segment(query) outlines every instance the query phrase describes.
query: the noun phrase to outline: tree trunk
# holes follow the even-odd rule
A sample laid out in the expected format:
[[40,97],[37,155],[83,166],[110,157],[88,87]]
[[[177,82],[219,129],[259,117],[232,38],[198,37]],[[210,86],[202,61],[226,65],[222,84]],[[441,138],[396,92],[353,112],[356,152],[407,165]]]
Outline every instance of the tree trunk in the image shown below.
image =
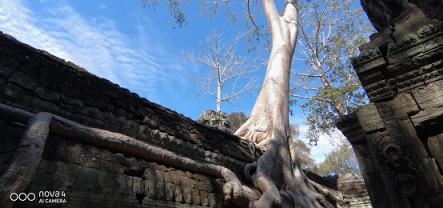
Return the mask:
[[[297,26],[298,22],[297,0],[290,0],[286,2],[286,7],[284,16],[280,17],[276,8],[273,0],[261,0],[270,29],[272,37],[272,49],[264,83],[262,89],[248,121],[237,130],[235,134],[259,145],[267,147],[266,151],[256,164],[249,165],[245,167],[245,177],[252,180],[253,184],[257,186],[263,194],[261,198],[255,203],[255,207],[261,207],[265,208],[274,207],[282,207],[283,203],[282,196],[289,198],[295,207],[315,208],[318,207],[332,207],[323,196],[318,193],[306,177],[301,168],[295,152],[291,152],[288,140],[290,139],[289,120],[289,83],[291,63],[295,48],[298,32]],[[256,172],[251,176],[250,170],[252,166],[256,166]]]
[[289,87],[290,69],[297,38],[297,25],[298,11],[292,3],[287,4],[285,15],[281,18],[278,14],[273,1],[266,0],[262,0],[262,2],[271,31],[272,39],[272,49],[263,87],[248,121],[241,127],[237,130],[235,134],[241,137],[249,139],[262,146],[266,146],[270,143],[271,137],[274,132],[273,126],[283,137],[280,142],[287,143],[286,139],[289,135],[289,116],[288,112],[289,96]]
[[218,84],[217,93],[217,112],[220,113],[221,111],[221,96],[222,88],[220,83]]

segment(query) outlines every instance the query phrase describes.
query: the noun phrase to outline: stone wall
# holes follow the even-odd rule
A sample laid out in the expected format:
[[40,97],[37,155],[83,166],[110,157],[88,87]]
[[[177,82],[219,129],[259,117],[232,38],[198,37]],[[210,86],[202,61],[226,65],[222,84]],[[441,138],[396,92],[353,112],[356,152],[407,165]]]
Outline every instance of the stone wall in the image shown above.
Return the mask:
[[304,172],[310,180],[318,184],[323,188],[326,189],[334,195],[339,201],[339,206],[343,208],[372,208],[371,203],[366,187],[364,180],[353,175],[349,173],[323,177],[309,171],[305,170]]
[[322,186],[327,188],[331,190],[338,190],[337,183],[337,177],[327,176],[326,177],[320,176],[312,172],[310,172],[306,170],[304,170],[304,172],[309,179],[317,183],[322,185]]
[[[443,127],[442,123],[443,113],[443,49],[443,32],[441,22],[441,15],[434,12],[441,12],[432,8],[440,8],[441,1],[401,1],[405,3],[395,7],[388,7],[381,13],[377,12],[383,8],[377,6],[393,4],[396,2],[383,0],[371,1],[362,0],[362,4],[378,33],[371,35],[371,42],[360,46],[361,55],[352,59],[352,64],[372,104],[364,107],[352,114],[342,118],[337,122],[337,126],[353,145],[371,200],[373,207],[443,207],[443,182],[442,171],[443,159],[442,155]],[[379,14],[392,14],[383,16]]]
[[[107,80],[96,76],[70,62],[66,62],[48,53],[19,42],[11,36],[0,33],[0,103],[35,113],[40,112],[49,112],[87,126],[124,134],[151,145],[165,149],[200,162],[220,165],[229,168],[244,182],[243,168],[246,163],[252,162],[253,158],[247,147],[247,142],[229,133],[200,124],[184,116],[149,101]],[[196,207],[202,206],[223,207],[233,207],[229,202],[224,202],[220,186],[214,178],[177,169],[150,161],[143,160],[86,144],[50,135],[45,146],[45,150],[35,176],[26,191],[36,193],[40,191],[64,191],[67,203],[55,205],[65,207]],[[25,126],[8,121],[8,118],[1,118],[0,124],[0,175],[7,168],[16,148]],[[34,202],[17,202],[13,207],[48,207],[52,204],[41,204]],[[259,194],[255,189],[247,189],[254,193]],[[256,157],[263,153],[258,151]],[[37,196],[37,199],[46,198]]]
[[372,208],[371,203],[366,187],[364,180],[356,177],[351,174],[344,174],[339,177],[337,181],[338,185],[338,189],[341,193],[343,198],[343,207],[362,208]]

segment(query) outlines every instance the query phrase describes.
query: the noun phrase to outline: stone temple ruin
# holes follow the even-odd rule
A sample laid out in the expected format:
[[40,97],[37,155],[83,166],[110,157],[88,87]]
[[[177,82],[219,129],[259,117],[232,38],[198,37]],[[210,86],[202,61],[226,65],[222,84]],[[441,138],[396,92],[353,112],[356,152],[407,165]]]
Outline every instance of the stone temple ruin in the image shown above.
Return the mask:
[[[254,161],[263,154],[263,149],[257,148],[252,156],[248,146],[248,142],[223,129],[228,127],[224,116],[209,112],[201,122],[207,121],[218,128],[196,122],[177,113],[149,101],[119,86],[92,74],[70,62],[66,62],[44,51],[36,49],[0,32],[0,207],[28,208],[35,207],[237,207],[230,201],[225,201],[222,188],[227,181],[212,171],[199,173],[198,169],[177,165],[177,161],[162,160],[163,155],[173,153],[183,158],[189,158],[204,166],[219,167],[227,170],[238,177],[244,189],[257,199],[261,196],[260,192],[246,181],[243,173],[245,165]],[[368,202],[363,181],[346,180],[332,181],[307,172],[309,178],[336,195],[344,207]],[[25,135],[34,117],[49,115],[41,112],[54,114],[46,142],[37,135]],[[82,132],[93,131],[104,129],[121,135],[111,135],[115,142],[108,145],[102,142],[103,138],[81,139]],[[149,150],[160,150],[158,155],[140,151],[140,144],[150,144]],[[30,181],[17,180],[23,175],[31,175]],[[35,168],[32,164],[34,160],[40,160]],[[25,151],[31,147],[35,151]]]
[[225,112],[216,112],[212,110],[208,110],[210,111],[203,111],[200,118],[196,121],[199,123],[218,128],[223,130],[230,131],[230,128],[231,126],[228,120]]
[[443,72],[443,35],[441,21],[443,17],[443,1],[408,0],[384,1],[362,0],[362,5],[372,23],[379,33],[372,34],[369,43],[360,46],[361,55],[352,59],[352,63],[359,78],[370,99],[371,103],[352,114],[340,119],[336,124],[352,144],[360,165],[361,171],[369,193],[373,207],[425,207],[434,208],[443,207],[443,119]]
[[[220,129],[201,124],[147,100],[89,72],[82,68],[22,43],[7,34],[0,33],[0,207],[237,207],[231,201],[223,199],[222,185],[230,181],[230,175],[235,174],[244,189],[256,199],[262,194],[243,177],[243,167],[264,153],[258,147],[252,156],[247,142],[222,129],[226,127],[224,121],[214,122]],[[369,207],[369,197],[373,207],[443,207],[443,182],[442,178],[443,150],[442,128],[441,121],[443,116],[441,91],[443,90],[442,59],[443,36],[441,21],[443,12],[441,0],[390,0],[380,1],[362,0],[362,5],[378,33],[371,35],[371,41],[361,46],[361,56],[352,59],[352,63],[372,103],[356,112],[340,119],[336,125],[347,137],[353,146],[359,162],[364,180],[344,176],[335,181],[307,172],[309,178],[331,191],[340,201],[340,207]],[[84,132],[95,132],[92,139],[75,139]],[[36,134],[27,134],[33,129],[44,125],[48,131],[41,130]],[[103,143],[105,136],[113,138],[114,143]],[[170,160],[163,157],[172,154],[179,155]],[[49,114],[40,112],[52,113],[52,123],[47,121]],[[116,133],[102,134],[101,129]],[[43,122],[36,122],[36,117],[43,118]],[[34,148],[33,155],[26,151]],[[146,149],[153,150],[146,154]],[[37,160],[38,166],[32,165]]]
[[[19,121],[24,117],[41,112],[48,112],[58,116],[58,120],[68,119],[84,126],[112,131],[134,138],[139,142],[148,144],[161,150],[165,150],[201,163],[217,165],[228,169],[244,182],[243,167],[254,159],[247,147],[247,142],[227,132],[198,123],[177,113],[149,101],[104,79],[100,78],[73,64],[19,42],[12,37],[2,33],[0,37],[0,196],[0,207],[10,206],[8,188],[14,185],[4,179],[8,172],[14,156],[24,144],[20,143],[27,121]],[[180,167],[173,166],[174,162],[150,160],[133,150],[125,151],[125,143],[108,146],[92,142],[75,140],[68,134],[59,134],[52,125],[41,156],[41,160],[32,179],[24,192],[36,194],[36,201],[24,201],[16,200],[12,207],[200,207],[235,207],[230,201],[223,200],[222,184],[227,181],[222,181],[210,174],[202,174]],[[21,117],[13,116],[4,109],[12,107],[19,110]],[[260,194],[254,187],[245,188],[258,198]],[[66,201],[66,203],[51,203],[53,199]],[[55,192],[59,194],[63,192],[65,196],[54,197]],[[26,168],[26,161],[17,164]],[[255,157],[259,157],[263,152],[257,151]],[[71,125],[65,121],[62,125]]]

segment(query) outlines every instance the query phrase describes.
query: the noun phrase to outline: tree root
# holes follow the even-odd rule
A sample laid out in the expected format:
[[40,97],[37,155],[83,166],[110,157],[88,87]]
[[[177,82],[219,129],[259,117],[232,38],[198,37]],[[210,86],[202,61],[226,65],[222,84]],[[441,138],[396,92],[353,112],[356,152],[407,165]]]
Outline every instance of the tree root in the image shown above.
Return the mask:
[[257,187],[255,174],[257,166],[257,162],[255,162],[253,163],[247,164],[244,168],[244,175],[247,181],[252,183],[254,187]]
[[[264,116],[260,115],[255,115],[251,114],[250,119],[247,120],[234,134],[244,139],[256,144],[260,146],[267,147],[270,141],[270,136],[268,135],[267,134],[270,127],[262,122],[268,120],[265,118],[260,118]],[[253,147],[255,151],[255,147],[254,144],[249,145],[250,150],[251,152]]]
[[327,197],[336,203],[336,207],[339,208],[339,199],[335,196],[328,190],[323,188],[318,184],[315,182],[308,179],[315,189],[315,190],[321,194],[325,197]]
[[[245,178],[253,183],[263,194],[259,200],[255,202],[255,207],[281,207],[283,202],[282,196],[291,200],[294,207],[309,208],[330,208],[337,207],[338,203],[332,205],[325,197],[331,198],[333,202],[338,200],[328,191],[323,189],[310,181],[302,170],[297,156],[294,148],[291,148],[291,142],[289,144],[286,130],[280,126],[276,125],[261,134],[257,133],[255,126],[260,124],[259,122],[262,118],[253,117],[251,113],[252,120],[244,124],[236,133],[242,136],[249,135],[248,140],[253,141],[259,141],[268,145],[266,151],[257,162],[252,163],[245,166],[244,171]],[[263,139],[263,137],[271,135],[269,138]],[[265,115],[259,115],[262,117]]]
[[253,198],[244,191],[240,182],[236,175],[228,169],[219,165],[199,163],[191,159],[179,156],[172,152],[149,145],[125,135],[95,128],[89,128],[64,118],[48,113],[39,113],[35,115],[25,111],[4,105],[0,103],[0,116],[22,123],[27,123],[27,127],[22,137],[18,148],[7,170],[0,178],[0,207],[12,207],[13,203],[9,198],[11,193],[19,193],[24,191],[32,179],[39,164],[48,133],[61,136],[70,139],[91,144],[100,147],[130,155],[143,159],[150,160],[185,170],[224,179],[226,183],[223,187],[223,192],[225,196],[225,200],[230,200],[240,207],[254,207]]
[[30,119],[18,145],[17,149],[9,167],[6,171],[0,178],[0,207],[12,207],[14,202],[10,200],[10,196],[13,192],[18,194],[24,191],[31,181],[39,164],[49,130],[49,126],[53,117],[47,113],[38,113]]
[[[244,169],[245,178],[253,183],[263,194],[261,198],[254,204],[258,207],[282,207],[282,195],[292,201],[294,207],[311,208],[329,208],[338,207],[338,203],[334,206],[324,197],[329,197],[335,202],[339,201],[329,191],[322,188],[317,184],[310,181],[301,169],[301,167],[296,157],[293,157],[294,159],[291,166],[290,157],[289,148],[285,148],[283,144],[279,144],[273,140],[271,140],[269,147],[263,156],[256,162],[246,165]],[[281,184],[279,188],[276,184]]]

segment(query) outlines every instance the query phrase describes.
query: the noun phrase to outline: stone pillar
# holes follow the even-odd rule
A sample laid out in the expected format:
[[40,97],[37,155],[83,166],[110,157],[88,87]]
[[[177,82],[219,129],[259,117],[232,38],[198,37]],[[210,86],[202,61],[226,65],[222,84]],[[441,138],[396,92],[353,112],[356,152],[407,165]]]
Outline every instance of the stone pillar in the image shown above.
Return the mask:
[[[357,158],[363,178],[365,182],[370,199],[373,207],[398,207],[398,200],[395,194],[394,188],[386,185],[391,183],[389,175],[381,170],[380,162],[377,158],[376,149],[377,144],[374,142],[374,138],[381,135],[380,133],[385,127],[384,123],[381,119],[379,114],[374,104],[371,104],[360,109],[358,112],[341,118],[337,121],[336,125],[348,139],[352,145]],[[367,132],[374,132],[376,135],[368,135]]]
[[[341,130],[351,143],[357,156],[373,207],[443,207],[443,60],[443,33],[441,21],[443,12],[435,9],[443,5],[442,1],[418,1],[404,0],[400,1],[378,0],[362,0],[362,4],[372,23],[378,32],[370,36],[371,42],[360,46],[361,55],[351,59],[354,68],[372,104],[362,108],[353,114],[343,117],[337,121],[337,127]],[[398,6],[388,6],[394,4]]]

